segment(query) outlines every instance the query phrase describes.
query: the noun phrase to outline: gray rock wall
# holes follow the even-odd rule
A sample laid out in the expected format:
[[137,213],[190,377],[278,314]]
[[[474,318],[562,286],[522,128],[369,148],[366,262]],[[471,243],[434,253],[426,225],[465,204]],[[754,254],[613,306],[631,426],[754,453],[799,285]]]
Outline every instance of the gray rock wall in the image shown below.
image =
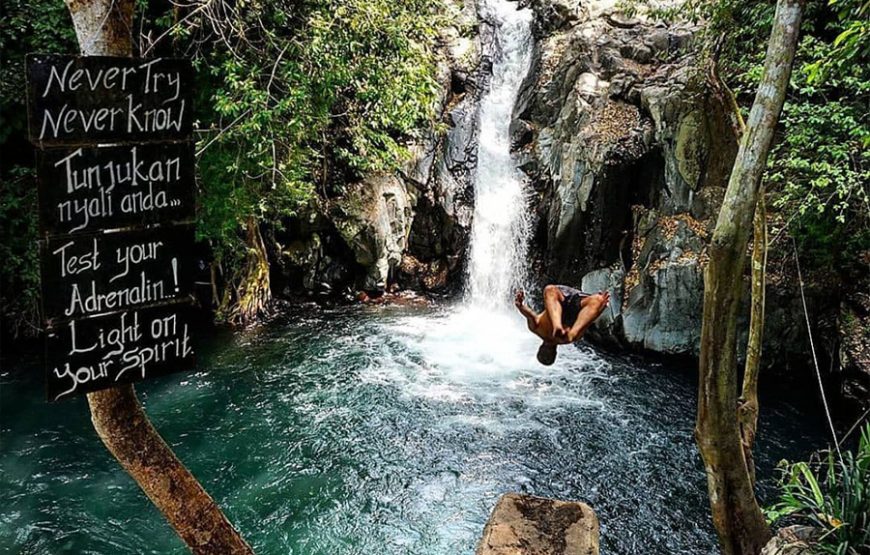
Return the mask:
[[[697,27],[658,24],[619,15],[611,0],[526,0],[536,15],[536,47],[534,68],[524,85],[513,123],[514,146],[522,167],[534,182],[537,222],[533,248],[542,280],[579,286],[588,291],[609,289],[613,304],[589,331],[590,339],[619,348],[673,355],[698,356],[703,304],[703,272],[707,259],[706,250],[737,150],[729,108],[708,90],[696,51]],[[870,407],[870,302],[858,284],[848,295],[837,295],[824,285],[832,280],[817,268],[814,276],[805,275],[808,312],[821,371],[834,370],[830,384],[837,387],[843,414],[857,414]],[[769,254],[763,364],[780,372],[798,369],[815,388],[813,361],[791,244],[784,240],[774,244]],[[742,359],[748,323],[750,288],[747,274],[738,353]]]
[[447,66],[450,86],[443,112],[442,123],[447,129],[433,141],[433,163],[430,171],[413,179],[419,195],[411,228],[409,245],[399,270],[398,278],[401,285],[420,290],[443,292],[458,285],[463,272],[472,220],[474,195],[473,185],[477,159],[478,115],[481,96],[486,91],[491,73],[492,30],[486,21],[479,20],[474,2],[468,1],[456,29],[472,28],[476,30],[473,37],[464,37],[456,31],[449,31],[448,52],[450,62]]
[[[614,309],[600,319],[594,332],[599,340],[661,353],[683,354],[696,352],[700,329],[702,277],[706,240],[736,148],[723,114],[710,106],[697,79],[689,46],[697,29],[686,26],[662,26],[622,17],[601,1],[581,4],[562,1],[532,1],[538,17],[539,48],[535,71],[528,81],[518,115],[525,123],[516,125],[516,143],[526,159],[524,167],[537,184],[538,231],[535,238],[546,280],[581,285],[585,290],[611,289]],[[547,13],[569,13],[558,26],[547,22]]]

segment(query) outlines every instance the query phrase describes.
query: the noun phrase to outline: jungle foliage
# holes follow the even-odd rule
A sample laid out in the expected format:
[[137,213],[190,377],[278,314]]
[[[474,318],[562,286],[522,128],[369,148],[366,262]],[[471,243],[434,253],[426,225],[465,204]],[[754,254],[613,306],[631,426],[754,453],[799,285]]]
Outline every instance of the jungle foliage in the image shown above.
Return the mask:
[[26,136],[25,74],[24,65],[24,54],[37,50],[51,52],[76,52],[76,40],[70,17],[63,2],[48,0],[0,0],[0,104],[0,206],[0,319],[0,325],[6,326],[13,335],[35,333],[38,328],[39,286],[40,282],[36,244],[38,229],[36,202],[35,157]]
[[[198,238],[207,242],[228,288],[238,290],[240,280],[251,273],[248,262],[264,260],[261,255],[250,257],[250,225],[278,225],[316,196],[340,194],[343,184],[370,172],[394,169],[407,156],[403,143],[432,120],[439,89],[436,80],[437,32],[445,18],[443,0],[288,0],[241,2],[198,0],[187,3],[138,1],[133,48],[141,56],[171,55],[192,57],[197,72],[197,143],[199,182]],[[4,22],[0,29],[0,49],[3,53],[0,99],[0,147],[4,152],[0,222],[2,252],[8,262],[0,270],[5,320],[35,322],[38,278],[35,244],[33,157],[25,135],[24,79],[23,58],[28,51],[76,53],[73,27],[63,3],[56,0],[4,1]]]
[[[769,206],[781,215],[788,233],[796,239],[803,260],[818,268],[835,267],[846,280],[867,269],[870,246],[870,0],[808,0],[802,24],[801,37],[789,91],[779,124],[778,137],[768,159],[765,187],[770,196]],[[749,2],[738,0],[688,0],[678,6],[647,0],[623,0],[620,5],[629,12],[645,10],[654,18],[706,22],[698,46],[704,56],[717,56],[720,76],[735,93],[741,109],[748,111],[760,77],[776,3],[772,0]]]
[[243,3],[197,2],[165,12],[148,9],[146,27],[154,27],[155,43],[144,37],[141,50],[148,53],[165,52],[191,57],[199,71],[200,156],[199,169],[202,180],[200,237],[211,241],[219,258],[241,253],[239,227],[253,214],[258,220],[274,222],[295,211],[317,191],[324,196],[340,192],[343,184],[368,172],[394,169],[407,155],[401,143],[432,119],[438,90],[435,74],[437,28],[441,20],[438,0],[314,0]]
[[[870,246],[870,82],[870,0],[808,0],[801,29],[801,37],[790,87],[779,125],[779,136],[769,157],[765,185],[770,194],[770,206],[781,214],[788,233],[795,237],[803,258],[816,267],[835,267],[845,278],[866,270]],[[660,18],[679,17],[707,21],[703,39],[708,55],[717,49],[721,77],[734,91],[742,108],[748,109],[757,86],[766,52],[766,42],[775,9],[775,1],[745,2],[738,0],[689,0],[685,9],[678,12],[658,10]]]
[[836,555],[855,555],[870,552],[870,424],[866,424],[862,429],[857,448],[854,452],[844,451],[841,455],[833,451],[824,451],[817,454],[808,462],[781,463],[781,493],[779,501],[767,510],[767,515],[771,522],[786,518],[809,525],[820,531],[814,539],[818,552]]
[[[774,208],[779,210],[803,254],[815,267],[833,266],[846,276],[867,266],[866,254],[870,247],[870,91],[870,5],[867,0],[818,0],[808,2],[790,90],[780,121],[779,138],[772,150],[765,179]],[[772,2],[749,3],[724,0],[715,15],[710,31],[725,37],[722,56],[723,77],[747,103],[756,87],[764,57],[763,37],[770,23],[774,7]]]

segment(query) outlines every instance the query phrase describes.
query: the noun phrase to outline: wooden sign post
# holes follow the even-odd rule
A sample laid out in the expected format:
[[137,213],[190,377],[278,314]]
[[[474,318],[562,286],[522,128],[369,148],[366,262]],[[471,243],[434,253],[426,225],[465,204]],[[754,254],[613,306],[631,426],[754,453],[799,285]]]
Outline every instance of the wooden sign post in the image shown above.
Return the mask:
[[193,366],[193,352],[184,308],[190,304],[192,288],[191,252],[195,170],[192,141],[192,67],[187,60],[131,59],[134,0],[66,0],[83,56],[32,55],[27,58],[30,138],[38,148],[39,201],[44,309],[46,320],[47,396],[51,401],[86,392],[94,428],[105,445],[195,554],[249,555],[253,552],[211,497],[158,434],[139,403],[131,383]]
[[191,368],[195,360],[186,310],[193,293],[193,235],[195,166],[192,141],[192,69],[189,61],[177,59],[140,59],[100,56],[32,55],[27,56],[29,135],[39,149],[37,165],[40,221],[43,316],[47,332],[46,353],[46,393],[50,401]]

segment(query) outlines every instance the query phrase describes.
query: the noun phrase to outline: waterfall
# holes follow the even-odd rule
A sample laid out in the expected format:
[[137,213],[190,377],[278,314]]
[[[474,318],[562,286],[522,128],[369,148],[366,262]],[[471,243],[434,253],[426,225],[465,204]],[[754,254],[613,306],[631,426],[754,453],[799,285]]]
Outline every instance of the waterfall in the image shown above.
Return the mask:
[[482,0],[480,7],[482,17],[494,25],[495,43],[492,80],[489,91],[481,98],[474,216],[472,225],[467,273],[466,297],[475,305],[503,305],[511,295],[513,289],[524,285],[530,220],[523,176],[513,161],[510,151],[509,127],[519,91],[531,63],[531,13],[529,9],[518,10],[515,2],[504,0]]

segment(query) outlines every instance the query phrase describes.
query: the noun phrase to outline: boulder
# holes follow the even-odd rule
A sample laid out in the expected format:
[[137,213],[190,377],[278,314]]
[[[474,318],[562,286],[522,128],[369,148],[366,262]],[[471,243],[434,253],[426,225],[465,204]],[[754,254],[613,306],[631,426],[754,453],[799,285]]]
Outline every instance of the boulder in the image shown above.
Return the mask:
[[362,289],[372,291],[384,291],[392,268],[399,265],[407,245],[407,239],[411,224],[412,210],[411,197],[400,178],[392,175],[377,175],[350,186],[344,195],[329,205],[329,216],[336,229],[354,254],[355,260],[366,272],[358,286]]
[[475,555],[597,555],[599,551],[599,525],[597,517],[590,507],[581,502],[556,500],[515,493],[506,493],[499,499],[484,529],[482,536]]
[[357,274],[362,272],[355,262],[353,253],[345,243],[326,214],[326,203],[315,199],[293,217],[285,219],[281,229],[269,231],[267,243],[270,259],[273,263],[272,280],[273,290],[289,297],[300,292],[324,294],[343,294],[351,292]]
[[762,550],[760,555],[814,555],[816,552],[811,545],[811,539],[814,533],[814,529],[806,526],[791,526],[779,530],[777,533]]
[[437,260],[426,263],[420,261],[410,254],[406,254],[402,260],[399,270],[407,287],[416,291],[437,292],[444,291],[448,286],[448,280],[450,268],[447,262],[441,260]]
[[702,272],[697,259],[689,258],[684,260],[668,261],[649,270],[640,283],[631,290],[623,314],[623,332],[625,340],[636,348],[666,354],[697,354],[701,327],[702,299],[698,292],[703,290]]
[[623,334],[623,325],[622,302],[625,275],[619,264],[611,267],[599,269],[588,273],[582,278],[581,285],[582,291],[592,293],[603,291],[608,291],[612,297],[609,308],[602,313],[587,334],[598,342],[620,347]]

